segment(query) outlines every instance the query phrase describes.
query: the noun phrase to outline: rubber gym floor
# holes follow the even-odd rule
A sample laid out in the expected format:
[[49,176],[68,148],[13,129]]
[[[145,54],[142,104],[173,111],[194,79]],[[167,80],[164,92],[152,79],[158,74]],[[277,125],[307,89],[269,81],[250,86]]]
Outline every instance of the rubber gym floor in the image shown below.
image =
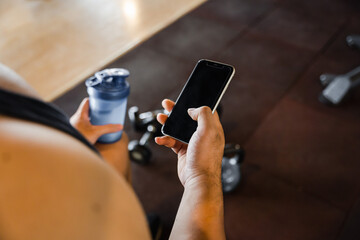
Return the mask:
[[[223,124],[227,143],[239,143],[246,149],[246,157],[242,167],[242,182],[234,192],[224,196],[226,234],[228,239],[297,239],[301,240],[338,239],[360,239],[360,91],[354,91],[352,97],[339,107],[327,107],[317,100],[322,88],[319,82],[319,75],[324,72],[339,74],[346,73],[360,64],[360,51],[347,47],[345,37],[349,34],[360,34],[360,3],[355,0],[210,0],[192,12],[178,20],[109,66],[127,68],[131,73],[129,80],[131,87],[128,106],[138,106],[142,112],[161,108],[161,99],[168,98],[175,100],[197,60],[204,58],[225,62],[235,66],[236,74],[222,100],[223,112],[221,120]],[[153,154],[150,165],[144,166],[132,163],[133,186],[146,212],[159,213],[164,225],[162,240],[168,238],[183,191],[176,172],[176,157],[172,151],[158,146],[152,141],[149,145]],[[71,116],[81,101],[87,94],[83,83],[53,102]],[[134,132],[127,118],[125,128],[131,140],[141,138],[141,133]]]

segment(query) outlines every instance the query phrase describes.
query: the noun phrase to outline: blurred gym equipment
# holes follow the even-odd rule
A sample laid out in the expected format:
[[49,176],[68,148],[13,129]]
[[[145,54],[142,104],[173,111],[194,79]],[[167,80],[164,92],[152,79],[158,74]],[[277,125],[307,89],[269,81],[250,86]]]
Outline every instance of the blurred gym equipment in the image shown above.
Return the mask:
[[[325,88],[319,96],[320,102],[330,105],[338,105],[346,99],[354,88],[360,85],[360,66],[352,70],[347,73],[339,75],[329,74],[325,73],[320,76],[320,82]],[[351,35],[346,38],[347,44],[351,47],[355,48],[360,49],[360,35]]]

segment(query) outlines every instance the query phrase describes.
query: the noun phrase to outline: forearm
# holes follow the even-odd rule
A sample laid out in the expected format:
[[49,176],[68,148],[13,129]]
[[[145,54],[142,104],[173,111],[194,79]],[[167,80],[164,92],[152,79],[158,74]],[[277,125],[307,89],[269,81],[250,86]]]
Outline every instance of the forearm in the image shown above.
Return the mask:
[[124,131],[122,138],[118,141],[114,143],[108,144],[106,144],[96,143],[95,146],[99,151],[105,161],[109,164],[116,169],[117,172],[121,175],[131,184],[131,168],[128,149],[127,147],[128,145],[128,137],[126,133]]
[[196,183],[185,187],[185,189],[175,221],[171,234],[170,239],[174,240],[179,239],[213,239],[220,240],[225,239],[224,226],[223,197],[220,180],[206,184],[202,183]]
[[122,152],[118,149],[111,146],[109,146],[105,144],[96,144],[95,146],[99,151],[103,159],[104,160],[110,165],[121,175],[131,184],[131,167],[127,150],[126,152]]

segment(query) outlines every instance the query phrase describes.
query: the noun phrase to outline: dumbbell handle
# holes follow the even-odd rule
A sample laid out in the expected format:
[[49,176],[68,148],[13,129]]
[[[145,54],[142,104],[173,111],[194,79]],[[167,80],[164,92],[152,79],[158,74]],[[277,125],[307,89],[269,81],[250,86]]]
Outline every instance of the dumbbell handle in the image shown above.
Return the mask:
[[149,118],[150,119],[156,118],[157,114],[161,113],[165,113],[164,112],[163,110],[157,110],[153,111],[146,112],[139,114],[139,119],[144,120]]
[[147,131],[141,138],[139,142],[139,144],[143,146],[147,144],[148,141],[152,138],[153,138],[154,135],[156,131],[156,127],[155,127],[152,125],[148,125],[147,130]]

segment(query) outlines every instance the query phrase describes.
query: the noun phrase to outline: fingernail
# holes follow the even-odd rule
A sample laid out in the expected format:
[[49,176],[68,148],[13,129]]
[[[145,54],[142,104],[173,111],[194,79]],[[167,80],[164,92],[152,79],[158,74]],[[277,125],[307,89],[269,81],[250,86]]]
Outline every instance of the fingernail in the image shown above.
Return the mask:
[[192,112],[196,109],[194,108],[190,108],[189,107],[188,112]]

